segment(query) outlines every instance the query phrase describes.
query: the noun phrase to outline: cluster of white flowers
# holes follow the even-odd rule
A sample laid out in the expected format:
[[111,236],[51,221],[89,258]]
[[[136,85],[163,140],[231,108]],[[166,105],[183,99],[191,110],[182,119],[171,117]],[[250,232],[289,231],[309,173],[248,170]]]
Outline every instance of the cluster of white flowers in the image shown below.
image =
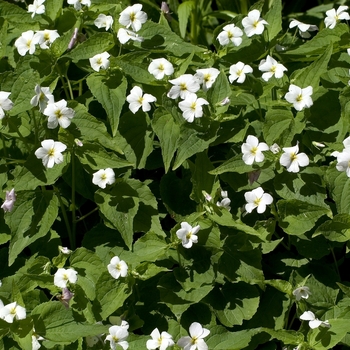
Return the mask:
[[[243,18],[242,23],[243,28],[245,33],[247,37],[251,37],[254,35],[259,35],[263,33],[265,26],[269,24],[260,17],[260,11],[255,9],[248,13],[247,17]],[[233,24],[229,24],[224,27],[222,32],[218,35],[217,39],[221,45],[228,45],[231,41],[235,46],[239,46],[242,42],[243,31],[238,27]]]
[[[130,40],[139,41],[143,41],[143,38],[138,36],[136,33],[140,30],[142,26],[147,20],[147,15],[142,9],[142,4],[133,4],[135,5],[129,6],[120,13],[119,22],[122,25],[126,27],[118,30],[117,36],[120,42],[124,44]],[[127,28],[132,28],[132,31]]]
[[0,319],[2,319],[8,323],[13,323],[15,319],[17,320],[21,320],[26,318],[26,309],[18,304],[17,302],[13,302],[9,304],[5,305],[4,305],[2,301],[0,299]]
[[25,56],[28,51],[30,55],[35,53],[37,43],[41,49],[48,49],[53,42],[60,36],[56,30],[52,30],[44,29],[46,30],[38,31],[34,32],[32,29],[22,33],[20,37],[16,39],[15,44],[16,49],[17,48],[18,52],[21,56]]

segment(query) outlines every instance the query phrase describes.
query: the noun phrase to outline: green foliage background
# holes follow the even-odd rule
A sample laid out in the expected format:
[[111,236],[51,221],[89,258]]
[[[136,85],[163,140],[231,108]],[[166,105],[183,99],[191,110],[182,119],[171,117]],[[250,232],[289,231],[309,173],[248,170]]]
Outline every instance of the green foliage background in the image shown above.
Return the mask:
[[[153,328],[169,332],[176,341],[187,333],[190,323],[198,322],[211,331],[206,340],[209,349],[279,349],[283,347],[305,349],[347,348],[350,344],[349,326],[350,312],[349,250],[350,230],[350,179],[336,168],[336,162],[330,153],[343,150],[342,142],[349,134],[349,79],[350,57],[345,50],[349,47],[349,25],[345,22],[338,23],[334,29],[325,28],[323,21],[327,10],[349,3],[345,1],[304,4],[301,0],[286,5],[279,0],[241,1],[169,0],[170,14],[161,13],[159,1],[140,0],[149,19],[138,33],[145,41],[121,45],[117,37],[119,13],[130,5],[129,1],[92,0],[92,5],[79,12],[62,0],[45,0],[46,13],[32,18],[24,4],[0,0],[0,90],[10,92],[14,106],[2,120],[0,150],[0,184],[3,191],[15,188],[18,198],[11,213],[0,212],[0,298],[5,304],[15,301],[26,308],[28,318],[9,324],[0,319],[0,349],[32,349],[31,340],[33,332],[43,337],[42,349],[87,349],[86,336],[101,336],[94,349],[108,349],[110,344],[103,341],[110,325],[124,319],[130,324],[129,349],[143,349]],[[167,58],[175,68],[174,78],[186,73],[194,74],[197,69],[215,67],[221,72],[211,89],[197,93],[210,103],[204,107],[204,116],[191,123],[185,121],[175,101],[166,96],[171,86],[167,79],[157,80],[146,70],[153,58]],[[241,146],[248,135],[255,135],[270,146],[275,142],[282,148],[298,145],[310,158],[310,165],[295,174],[287,172],[279,163],[280,155],[267,151],[263,163],[247,165],[242,160]],[[50,87],[57,101],[64,98],[76,113],[68,129],[47,129],[45,116],[30,104],[36,84]],[[220,46],[216,38],[226,23],[233,23],[242,28],[241,21],[251,9],[258,9],[269,24],[262,35],[244,36],[241,46]],[[60,36],[48,50],[37,49],[34,55],[19,56],[13,42],[26,30],[58,29]],[[42,140],[51,138],[67,145],[63,163],[48,169],[33,155]],[[68,310],[59,302],[61,290],[53,285],[53,275],[60,266],[78,271],[78,282],[70,287],[75,294]],[[244,212],[244,193],[260,186],[272,195],[275,202],[262,214]],[[313,87],[313,107],[297,112],[284,98],[290,84]],[[131,113],[125,98],[136,84],[157,98],[150,112]],[[263,81],[257,65],[269,54],[289,69],[283,78]],[[190,249],[184,249],[175,234],[183,221],[200,226],[199,242]],[[227,78],[230,66],[240,60],[255,70],[243,84],[230,84]],[[287,26],[292,18],[318,25],[319,31],[306,41]],[[108,167],[116,172],[116,182],[103,190],[92,184],[92,173]],[[129,265],[129,276],[115,280],[107,271],[108,262],[116,254]],[[92,71],[88,58],[105,51],[111,53],[109,70]],[[331,328],[312,329],[298,317],[307,310],[331,324]],[[101,12],[113,16],[114,24],[109,32],[97,28],[93,22]],[[292,291],[305,284],[313,292],[307,300],[296,301]],[[216,206],[221,190],[228,191],[232,211]],[[76,27],[81,41],[71,50],[66,50]],[[58,246],[66,246],[73,251],[67,256],[58,250]],[[213,202],[205,201],[203,190],[213,197]],[[317,148],[312,141],[321,142],[327,147]],[[220,104],[227,97],[231,98],[229,105]],[[258,179],[251,183],[249,177],[259,174]],[[82,140],[83,147],[76,146],[75,139]]]

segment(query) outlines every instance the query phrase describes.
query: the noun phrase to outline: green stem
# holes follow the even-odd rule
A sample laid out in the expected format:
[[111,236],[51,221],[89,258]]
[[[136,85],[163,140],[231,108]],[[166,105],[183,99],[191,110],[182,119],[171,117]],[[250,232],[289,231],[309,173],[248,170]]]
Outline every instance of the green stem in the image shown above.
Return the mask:
[[70,97],[69,93],[67,89],[65,81],[64,81],[62,73],[60,68],[57,64],[56,67],[56,69],[59,74],[60,79],[65,93],[67,99],[71,98]]
[[198,18],[197,13],[198,1],[196,0],[195,3],[195,4],[192,10],[191,17],[191,43],[193,44],[197,44],[197,35],[198,37],[197,28],[197,20]]
[[62,213],[63,219],[65,223],[68,234],[69,239],[70,243],[70,247],[71,249],[75,249],[74,244],[74,240],[72,234],[71,228],[69,222],[66,210],[58,189],[55,187],[54,186],[54,190],[56,194],[59,201]]
[[66,80],[67,82],[70,95],[70,99],[73,100],[74,98],[74,97],[70,81],[67,75],[65,75]]
[[243,14],[247,14],[248,12],[247,0],[240,0],[240,13]]
[[332,254],[336,270],[339,277],[340,280],[341,278],[339,270],[338,265],[334,252],[334,251],[332,247],[330,249]]
[[96,208],[95,208],[88,213],[76,220],[74,221],[77,223],[83,220],[88,217],[88,216],[92,214],[99,209],[98,208],[97,206]]
[[73,147],[71,155],[72,159],[71,163],[72,167],[72,191],[71,198],[72,204],[71,202],[72,210],[72,235],[74,246],[74,250],[75,248],[75,243],[76,225],[77,221],[76,218],[76,214],[75,195],[75,158],[74,149]]

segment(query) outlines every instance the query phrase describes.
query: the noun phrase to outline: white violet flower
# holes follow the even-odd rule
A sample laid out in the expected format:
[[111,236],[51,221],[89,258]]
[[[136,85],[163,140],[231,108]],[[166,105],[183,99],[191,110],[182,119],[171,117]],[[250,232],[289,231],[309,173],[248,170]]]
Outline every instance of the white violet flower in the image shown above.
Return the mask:
[[132,31],[131,31],[127,29],[121,28],[118,30],[117,37],[121,44],[124,44],[130,40],[141,42],[144,40],[144,39],[137,34]]
[[35,89],[34,88],[36,95],[31,99],[30,104],[33,106],[37,106],[39,103],[39,109],[42,113],[45,110],[48,104],[54,103],[54,97],[50,91],[50,87],[42,87],[41,88],[39,84],[36,84]]
[[245,210],[249,213],[250,213],[256,208],[257,208],[257,212],[260,214],[265,212],[266,208],[266,206],[272,203],[273,202],[273,198],[270,194],[266,193],[264,193],[264,190],[260,187],[257,188],[244,194],[246,202],[248,203],[245,205]]
[[112,26],[114,21],[112,16],[103,14],[99,14],[99,16],[95,19],[94,23],[97,28],[105,28],[106,31],[108,31],[111,27]]
[[82,5],[84,5],[88,7],[91,6],[91,0],[67,0],[68,4],[73,5],[74,5],[75,10],[79,11],[80,9],[81,11]]
[[17,304],[17,302],[13,302],[4,306],[0,309],[0,318],[4,320],[8,323],[13,323],[14,319],[19,320],[25,319],[26,317],[26,309],[23,307]]
[[142,106],[142,110],[145,112],[149,111],[151,108],[150,102],[155,102],[158,99],[152,95],[145,93],[144,95],[141,88],[137,86],[135,86],[130,92],[130,93],[126,98],[126,99],[129,103],[129,108],[131,112],[135,114]]
[[89,58],[90,64],[93,70],[99,72],[100,68],[101,69],[107,70],[110,64],[110,63],[109,59],[110,55],[108,52],[104,52],[100,54],[98,54],[96,55],[91,58]]
[[220,73],[219,69],[213,68],[209,68],[205,69],[198,69],[196,70],[196,74],[194,76],[202,86],[203,90],[206,91],[211,87]]
[[200,229],[200,226],[198,225],[194,227],[193,227],[186,222],[182,222],[181,225],[181,229],[177,230],[176,233],[177,237],[182,240],[182,244],[184,248],[191,248],[193,244],[198,242],[198,236],[196,235]]
[[141,10],[142,8],[142,4],[135,4],[133,5],[128,7],[120,13],[119,23],[123,25],[127,28],[131,27],[135,32],[139,31],[144,23],[147,21],[147,14]]
[[120,277],[126,277],[128,272],[128,267],[124,260],[120,260],[118,256],[114,256],[110,261],[110,264],[107,265],[107,268],[109,272],[113,278],[117,279]]
[[6,191],[6,195],[4,203],[1,206],[1,207],[4,211],[5,212],[11,212],[13,209],[14,204],[16,200],[16,194],[14,188],[10,190],[12,191]]
[[63,99],[61,100],[53,103],[49,103],[43,112],[44,115],[48,116],[48,125],[47,125],[49,129],[53,129],[57,127],[59,125],[63,128],[67,128],[71,123],[71,119],[73,118],[75,113],[73,109],[68,107],[67,106],[67,101]]
[[208,350],[208,347],[204,340],[204,338],[210,334],[210,331],[207,329],[202,327],[202,325],[197,322],[195,322],[190,325],[189,332],[190,336],[186,336],[179,339],[177,343],[177,345],[181,347],[185,350]]
[[303,89],[293,84],[292,83],[289,87],[289,91],[290,92],[286,93],[285,98],[288,102],[292,103],[294,108],[298,111],[300,111],[306,107],[308,108],[312,106],[313,102],[311,96],[313,94],[313,90],[312,86],[309,86]]
[[151,350],[159,348],[159,350],[166,350],[169,346],[173,346],[174,342],[171,335],[168,333],[164,331],[160,334],[160,333],[157,327],[152,331],[151,335],[152,339],[148,340],[147,339],[146,348],[149,350]]
[[8,98],[11,93],[11,92],[0,91],[0,120],[4,118],[5,114],[4,110],[5,111],[11,110],[13,106],[13,102]]
[[169,76],[173,74],[174,70],[173,66],[169,61],[164,58],[157,58],[159,59],[155,59],[149,64],[148,68],[148,72],[154,76],[157,80],[163,79],[164,75],[165,75]]
[[56,272],[54,276],[54,285],[60,288],[67,288],[67,284],[68,282],[73,284],[77,282],[78,276],[77,277],[78,272],[73,269],[69,268],[70,269],[59,268]]
[[289,29],[290,28],[298,27],[300,36],[303,38],[310,38],[311,36],[310,32],[318,30],[318,27],[315,25],[307,24],[299,21],[293,18],[289,25]]
[[281,155],[280,160],[280,164],[286,167],[287,171],[289,172],[296,173],[300,171],[299,166],[304,167],[308,165],[309,164],[309,160],[308,156],[304,153],[299,153],[298,155],[299,149],[298,142],[297,145],[292,147],[287,147],[283,148],[284,153]]
[[338,10],[333,9],[326,11],[326,17],[324,21],[326,28],[328,28],[333,29],[336,25],[338,21],[343,20],[350,20],[350,15],[346,12],[345,12],[348,8],[348,6],[339,6]]
[[301,286],[303,287],[299,287],[294,290],[293,291],[292,293],[295,297],[297,301],[301,300],[301,298],[306,299],[308,299],[309,295],[311,295],[310,289],[306,286]]
[[109,328],[109,335],[107,335],[106,340],[110,341],[110,346],[112,350],[116,350],[117,345],[122,346],[123,350],[127,350],[129,346],[128,342],[126,340],[129,334],[127,329],[124,327],[115,325]]
[[284,74],[284,71],[287,71],[287,68],[268,55],[265,61],[265,59],[261,60],[260,64],[259,65],[259,70],[266,73],[263,73],[262,78],[263,80],[268,81],[273,75],[277,78],[282,78]]
[[197,98],[197,94],[193,94],[193,95],[186,96],[188,97],[183,101],[179,102],[179,107],[183,113],[183,116],[185,120],[191,123],[193,122],[195,118],[201,118],[203,115],[203,110],[202,105],[207,105],[210,103],[209,102],[202,98]]
[[247,36],[250,37],[257,34],[262,34],[264,30],[264,25],[268,25],[268,23],[260,17],[260,11],[256,9],[249,12],[247,17],[246,17],[242,20],[242,24],[244,28],[244,30]]
[[247,65],[240,61],[235,64],[230,66],[229,74],[230,73],[229,79],[230,83],[233,83],[236,79],[237,81],[237,83],[242,83],[244,82],[246,78],[246,74],[254,72],[251,66]]
[[92,182],[96,185],[103,189],[107,187],[105,186],[108,184],[113,184],[115,181],[115,174],[113,170],[114,169],[108,168],[104,169],[102,169],[94,173],[93,176]]
[[34,334],[32,336],[32,350],[38,350],[41,346],[42,345],[38,342],[45,339],[44,338],[38,335]]
[[239,46],[242,42],[243,31],[238,27],[233,24],[229,24],[224,27],[223,26],[223,31],[218,35],[217,39],[221,45],[228,45],[231,41],[234,45],[235,46]]
[[305,311],[300,317],[301,320],[309,321],[309,325],[311,329],[314,329],[320,327],[318,326],[330,327],[328,320],[324,321],[322,321],[316,318],[313,312],[309,311]]
[[337,170],[342,172],[344,171],[349,178],[350,176],[350,150],[349,148],[345,148],[342,152],[334,152],[332,154],[336,153],[335,155],[337,158],[337,163],[336,168]]
[[229,211],[231,210],[230,203],[231,205],[231,201],[228,197],[228,195],[227,191],[221,191],[221,197],[223,197],[223,199],[222,200],[217,202],[217,206],[220,207],[222,207],[228,210]]
[[167,95],[170,99],[175,99],[179,97],[182,99],[186,99],[187,97],[191,95],[195,95],[195,94],[200,88],[199,82],[195,79],[193,75],[189,74],[184,74],[179,77],[175,79],[169,80],[170,83],[174,85],[170,90]]
[[269,148],[267,144],[263,142],[259,143],[259,142],[258,138],[252,135],[249,135],[246,140],[246,141],[247,142],[242,144],[241,149],[243,154],[242,158],[245,164],[249,165],[253,164],[254,161],[258,162],[262,162],[264,159],[264,154],[261,152],[269,150]]
[[33,4],[28,5],[28,12],[33,14],[31,16],[33,19],[35,15],[36,14],[41,14],[45,13],[45,5],[43,5],[45,1],[46,0],[34,0]]
[[57,31],[58,30],[48,30],[46,29],[42,31],[37,31],[34,36],[35,40],[37,40],[39,45],[41,49],[48,49],[53,42],[58,38],[60,37],[60,36]]
[[39,37],[35,37],[34,32],[33,30],[29,30],[27,31],[22,33],[20,37],[16,39],[15,43],[14,44],[18,51],[18,52],[21,56],[25,56],[28,51],[29,53],[30,54],[34,54],[36,48],[35,46],[39,41]]
[[280,150],[280,146],[276,143],[275,143],[271,146],[269,147],[271,148],[269,148],[272,153],[275,154],[279,153],[281,149]]
[[52,168],[55,164],[59,164],[63,162],[63,155],[60,153],[66,150],[67,146],[60,142],[56,142],[52,139],[48,139],[41,142],[42,147],[38,148],[35,152],[35,154],[38,159],[42,159],[42,162],[44,166],[48,168]]

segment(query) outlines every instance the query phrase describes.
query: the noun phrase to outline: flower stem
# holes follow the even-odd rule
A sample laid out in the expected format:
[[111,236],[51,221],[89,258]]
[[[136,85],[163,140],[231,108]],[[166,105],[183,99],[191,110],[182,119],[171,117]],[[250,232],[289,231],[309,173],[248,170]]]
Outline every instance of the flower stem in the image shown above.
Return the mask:
[[331,251],[335,266],[336,270],[337,273],[340,280],[341,280],[341,278],[339,270],[338,265],[334,252],[333,248],[331,246],[330,251]]
[[77,221],[76,218],[76,214],[75,195],[75,158],[74,149],[73,147],[71,155],[72,159],[71,161],[72,169],[72,189],[71,198],[72,218],[72,229],[73,249],[75,249],[75,243],[76,225]]
[[97,206],[96,208],[95,208],[88,213],[76,220],[75,221],[76,223],[79,222],[83,220],[92,214],[99,209],[98,208]]
[[66,86],[66,84],[63,78],[63,76],[60,68],[57,64],[56,66],[56,69],[59,74],[60,79],[66,96],[66,99],[70,99],[70,96]]

